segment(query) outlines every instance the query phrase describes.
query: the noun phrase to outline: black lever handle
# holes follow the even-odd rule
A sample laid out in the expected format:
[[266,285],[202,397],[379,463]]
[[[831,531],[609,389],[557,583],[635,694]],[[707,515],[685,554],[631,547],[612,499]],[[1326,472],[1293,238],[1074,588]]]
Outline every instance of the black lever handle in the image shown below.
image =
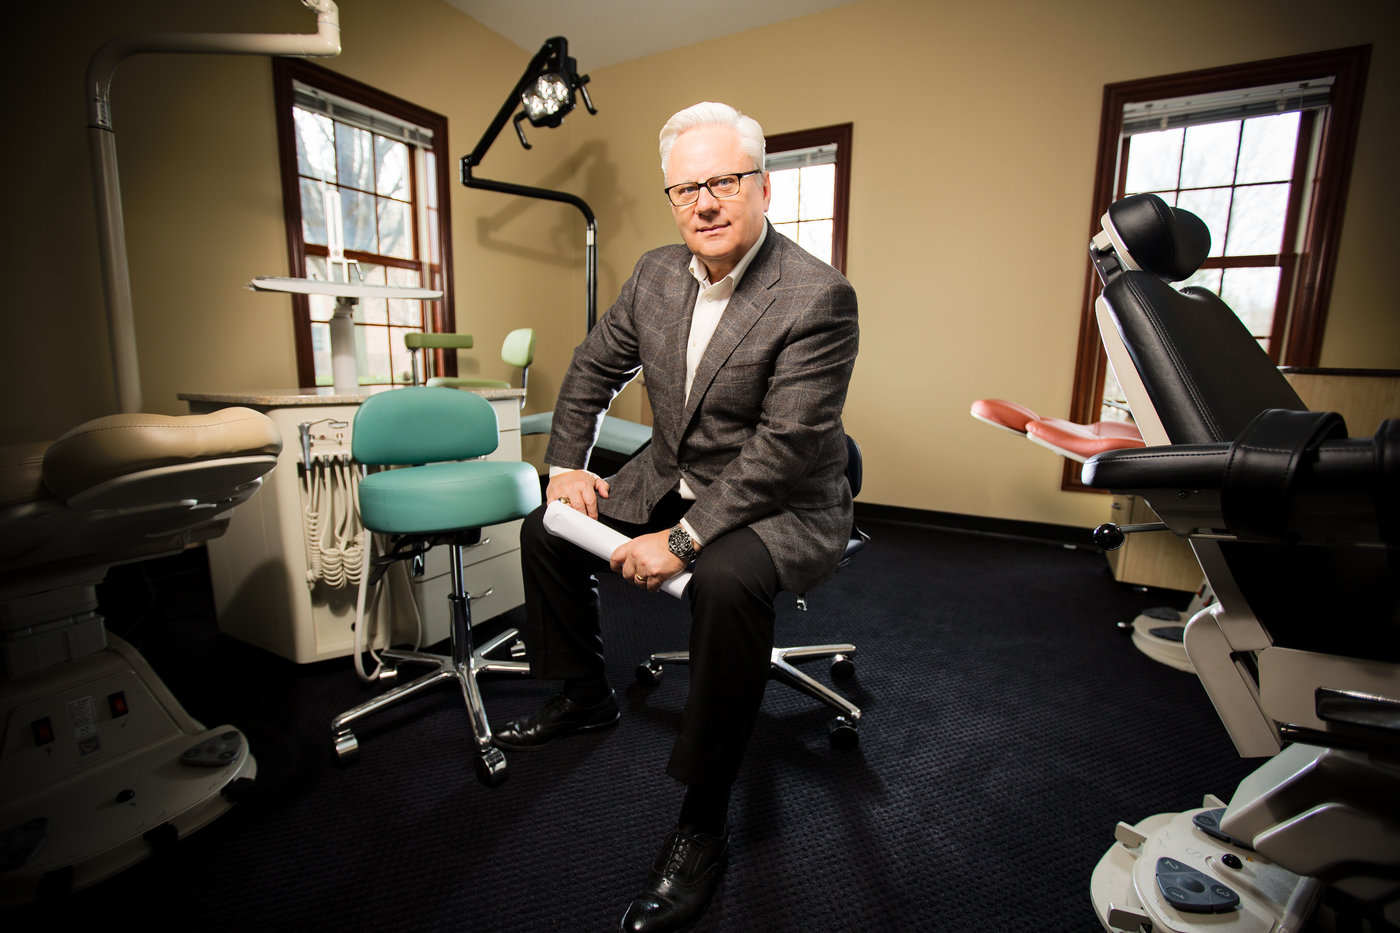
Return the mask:
[[1106,550],[1116,550],[1124,544],[1126,535],[1139,532],[1168,530],[1168,526],[1162,522],[1131,524],[1121,526],[1114,523],[1105,523],[1095,528],[1092,534],[1093,543]]

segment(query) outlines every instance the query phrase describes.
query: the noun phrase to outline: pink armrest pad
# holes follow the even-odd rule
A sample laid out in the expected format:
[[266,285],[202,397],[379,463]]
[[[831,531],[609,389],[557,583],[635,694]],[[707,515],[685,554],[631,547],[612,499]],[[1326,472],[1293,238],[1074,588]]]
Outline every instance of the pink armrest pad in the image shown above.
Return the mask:
[[1128,448],[1139,448],[1145,446],[1139,431],[1134,424],[1114,421],[1101,421],[1086,425],[1055,418],[1046,418],[1032,422],[1027,428],[1027,434],[1056,448],[1071,451],[1086,458],[1105,451]]
[[999,399],[980,399],[972,404],[970,413],[975,417],[1020,433],[1026,433],[1028,423],[1039,420],[1040,416],[1035,412],[1019,404]]

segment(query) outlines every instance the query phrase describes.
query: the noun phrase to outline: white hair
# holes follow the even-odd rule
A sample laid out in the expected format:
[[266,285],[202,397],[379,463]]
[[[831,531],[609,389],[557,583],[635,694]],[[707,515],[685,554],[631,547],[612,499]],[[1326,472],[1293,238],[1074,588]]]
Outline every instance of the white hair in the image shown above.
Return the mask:
[[726,104],[711,102],[702,102],[683,109],[672,116],[661,129],[659,137],[661,164],[664,177],[672,148],[676,139],[686,131],[708,125],[718,125],[730,127],[737,133],[743,152],[753,160],[754,169],[765,171],[765,140],[762,128],[757,121]]

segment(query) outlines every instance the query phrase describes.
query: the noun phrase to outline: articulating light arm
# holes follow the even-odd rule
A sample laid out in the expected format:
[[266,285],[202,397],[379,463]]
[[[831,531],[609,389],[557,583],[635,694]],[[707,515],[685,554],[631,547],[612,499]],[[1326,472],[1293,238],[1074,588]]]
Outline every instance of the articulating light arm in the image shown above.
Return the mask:
[[590,331],[596,322],[596,218],[588,204],[581,198],[566,192],[477,178],[472,175],[472,168],[479,164],[518,106],[522,109],[514,118],[514,126],[523,148],[531,149],[520,123],[528,119],[533,126],[557,127],[574,106],[574,91],[579,92],[590,115],[597,112],[586,89],[588,77],[578,75],[575,62],[567,53],[567,39],[555,37],[546,41],[530,62],[472,152],[461,158],[461,183],[467,187],[571,204],[583,214],[587,225],[586,248],[587,327]]

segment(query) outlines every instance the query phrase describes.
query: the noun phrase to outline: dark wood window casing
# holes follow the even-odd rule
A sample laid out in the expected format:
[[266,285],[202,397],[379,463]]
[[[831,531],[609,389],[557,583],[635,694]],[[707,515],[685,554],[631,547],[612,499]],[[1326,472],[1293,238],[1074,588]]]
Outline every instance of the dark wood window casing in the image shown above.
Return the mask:
[[847,237],[850,193],[851,144],[854,125],[847,123],[825,127],[766,136],[766,152],[775,153],[835,144],[836,149],[832,256],[831,266],[846,274]]
[[[425,315],[430,315],[432,332],[455,332],[455,321],[449,196],[451,189],[447,120],[443,116],[322,67],[295,58],[273,58],[274,91],[286,235],[291,275],[304,275],[308,249],[303,239],[295,128],[293,124],[293,81],[306,84],[432,131],[436,178],[427,181],[437,188],[437,219],[440,262],[427,258],[422,262],[425,286],[443,289],[443,300],[424,302]],[[308,297],[292,294],[298,379],[301,386],[316,386]],[[438,358],[436,371],[448,375],[456,375],[456,355],[448,353]],[[347,249],[347,259],[362,258]],[[375,257],[376,262],[386,262],[385,257]]]

